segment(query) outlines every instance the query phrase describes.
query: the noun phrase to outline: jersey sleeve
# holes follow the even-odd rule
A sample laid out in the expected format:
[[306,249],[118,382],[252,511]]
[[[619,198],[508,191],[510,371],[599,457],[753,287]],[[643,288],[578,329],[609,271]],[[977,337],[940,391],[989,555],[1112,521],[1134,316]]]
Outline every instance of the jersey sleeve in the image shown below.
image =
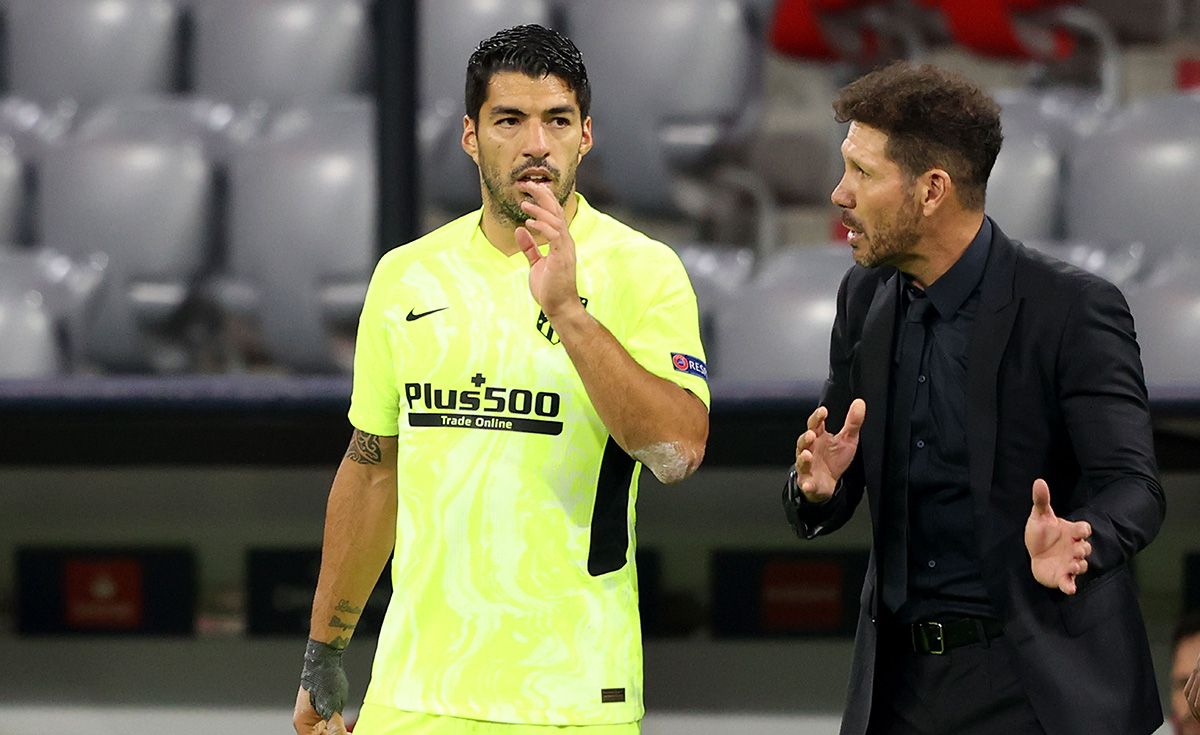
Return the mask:
[[698,310],[696,297],[685,269],[676,254],[664,245],[655,260],[659,286],[653,290],[625,345],[632,358],[650,373],[676,384],[698,396],[707,408],[710,403],[707,366],[699,331]]
[[398,434],[399,394],[395,379],[394,359],[385,311],[387,306],[384,279],[381,275],[382,265],[375,270],[370,282],[358,326],[354,359],[352,396],[348,417],[352,425],[361,431],[382,436],[394,436]]

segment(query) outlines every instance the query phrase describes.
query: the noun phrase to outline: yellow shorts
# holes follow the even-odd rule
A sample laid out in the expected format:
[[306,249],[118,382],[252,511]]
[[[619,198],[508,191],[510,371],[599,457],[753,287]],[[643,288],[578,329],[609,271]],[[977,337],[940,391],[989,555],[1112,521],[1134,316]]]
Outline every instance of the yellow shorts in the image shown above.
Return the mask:
[[354,735],[640,735],[640,723],[636,722],[611,725],[566,726],[501,723],[406,711],[384,706],[364,703],[354,727]]

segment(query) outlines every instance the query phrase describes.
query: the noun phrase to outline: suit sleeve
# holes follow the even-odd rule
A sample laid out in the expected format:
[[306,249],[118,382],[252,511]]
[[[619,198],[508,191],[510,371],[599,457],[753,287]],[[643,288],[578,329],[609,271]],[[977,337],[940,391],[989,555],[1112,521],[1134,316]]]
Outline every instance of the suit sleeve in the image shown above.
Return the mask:
[[[783,504],[786,517],[796,534],[802,538],[813,539],[837,530],[851,518],[862,496],[864,488],[864,474],[860,451],[838,483],[834,496],[827,502],[820,504],[809,503],[794,485],[793,475],[789,474],[783,489]],[[841,430],[852,399],[851,370],[857,338],[851,332],[848,308],[851,277],[857,269],[851,268],[838,288],[837,311],[831,335],[830,354],[830,371],[822,390],[820,405],[826,406],[829,411],[825,429],[835,433]]]
[[1098,576],[1127,562],[1156,536],[1165,515],[1165,496],[1158,478],[1147,395],[1132,316],[1124,298],[1114,285],[1098,281],[1088,284],[1068,315],[1056,371],[1059,398],[1070,439],[1088,492],[1084,506],[1069,514],[1072,520],[1086,520],[1093,528],[1089,576]]

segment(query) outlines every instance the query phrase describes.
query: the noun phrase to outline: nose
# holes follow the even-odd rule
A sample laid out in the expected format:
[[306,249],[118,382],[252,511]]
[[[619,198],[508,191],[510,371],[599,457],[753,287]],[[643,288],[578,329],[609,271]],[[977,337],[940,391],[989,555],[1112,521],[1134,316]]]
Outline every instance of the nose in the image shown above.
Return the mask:
[[534,158],[543,158],[549,154],[549,140],[543,124],[538,120],[531,120],[527,128],[523,149],[522,153],[526,156]]
[[853,209],[855,205],[855,199],[847,184],[846,177],[845,174],[833,190],[830,197],[833,204],[844,209]]

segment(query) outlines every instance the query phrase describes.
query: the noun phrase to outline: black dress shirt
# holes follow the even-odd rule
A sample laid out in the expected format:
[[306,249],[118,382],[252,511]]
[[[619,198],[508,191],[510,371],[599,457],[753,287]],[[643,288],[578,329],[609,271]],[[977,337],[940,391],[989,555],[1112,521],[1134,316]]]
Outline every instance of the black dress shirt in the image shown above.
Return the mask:
[[[977,549],[973,498],[969,486],[966,431],[967,357],[971,333],[979,303],[979,290],[992,238],[992,226],[986,216],[979,231],[958,261],[924,291],[934,312],[927,317],[924,347],[920,355],[897,355],[893,366],[889,434],[895,434],[896,421],[909,421],[907,462],[907,601],[895,612],[899,621],[942,620],[963,617],[992,617],[996,614],[983,584]],[[909,409],[896,404],[897,396],[913,395],[912,386],[895,386],[896,375],[916,373],[915,402]],[[900,322],[913,298],[920,296],[910,278],[903,274]],[[899,360],[920,359],[917,370],[903,371]],[[888,462],[903,461],[902,452],[892,453]],[[886,487],[885,494],[906,491],[901,487]],[[898,540],[883,538],[884,550]]]

